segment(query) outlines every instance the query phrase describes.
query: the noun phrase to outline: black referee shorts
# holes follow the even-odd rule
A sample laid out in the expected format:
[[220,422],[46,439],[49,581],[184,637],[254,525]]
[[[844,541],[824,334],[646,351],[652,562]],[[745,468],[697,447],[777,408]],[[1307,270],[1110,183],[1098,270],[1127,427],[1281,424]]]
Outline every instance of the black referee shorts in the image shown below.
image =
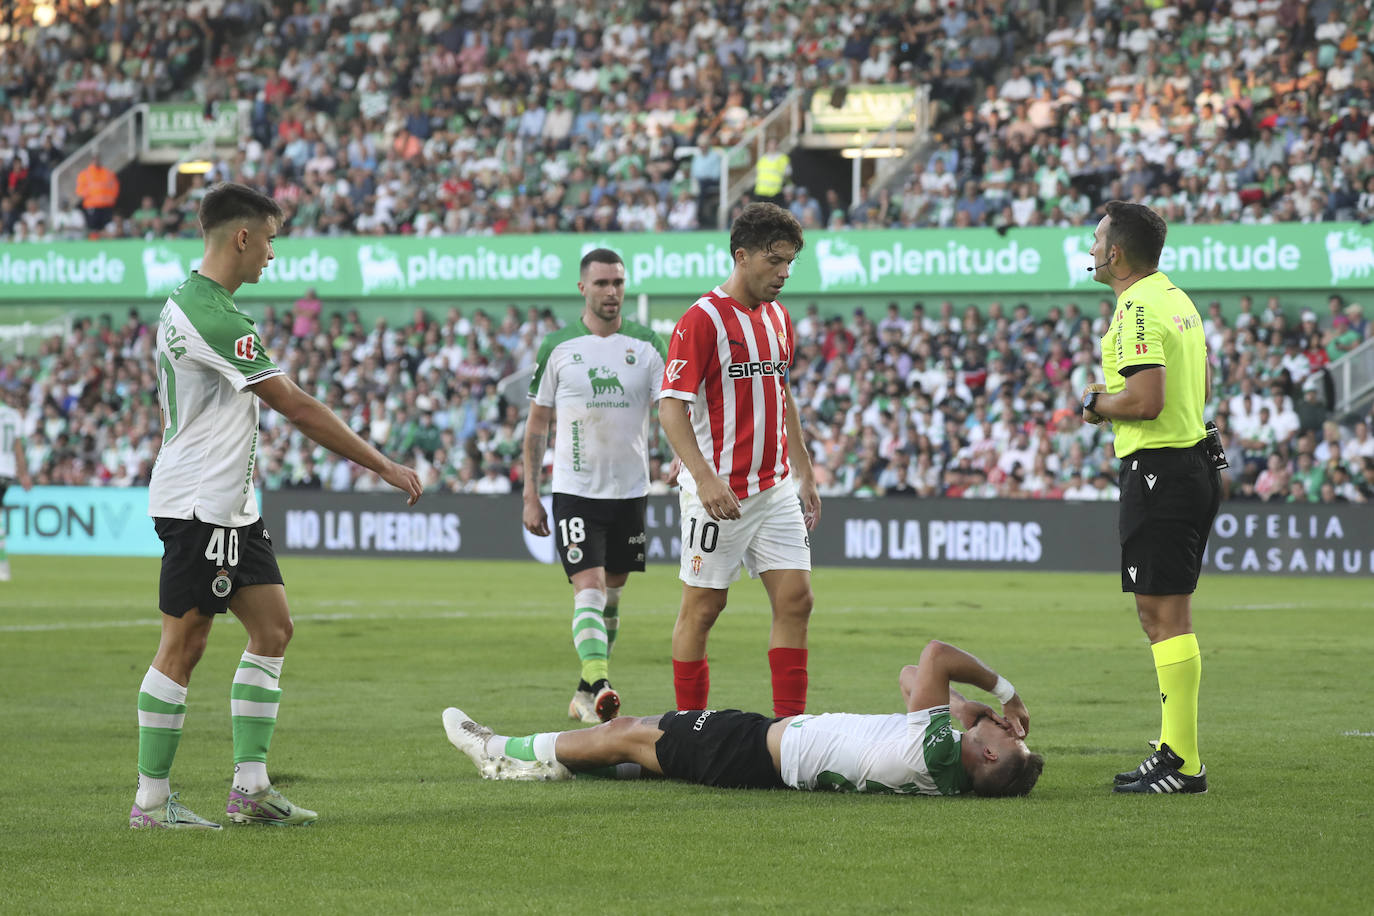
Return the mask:
[[757,713],[727,710],[691,710],[665,713],[657,725],[664,733],[657,741],[655,747],[660,766],[666,776],[703,785],[726,788],[781,788],[785,786],[767,748],[767,730],[777,720]]
[[1120,497],[1119,525],[1122,591],[1150,595],[1190,594],[1195,591],[1211,527],[1219,508],[1221,493],[1220,477],[1205,453],[1205,441],[1188,448],[1142,449],[1123,458],[1119,477]]

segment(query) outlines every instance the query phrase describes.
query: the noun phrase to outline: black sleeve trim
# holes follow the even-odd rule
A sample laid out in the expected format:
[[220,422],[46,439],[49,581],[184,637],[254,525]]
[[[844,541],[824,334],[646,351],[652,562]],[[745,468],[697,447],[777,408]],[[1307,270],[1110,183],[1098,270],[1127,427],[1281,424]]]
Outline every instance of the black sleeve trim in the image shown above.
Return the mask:
[[1133,365],[1121,368],[1117,373],[1123,377],[1129,377],[1144,369],[1163,368],[1163,364],[1141,364],[1139,365]]

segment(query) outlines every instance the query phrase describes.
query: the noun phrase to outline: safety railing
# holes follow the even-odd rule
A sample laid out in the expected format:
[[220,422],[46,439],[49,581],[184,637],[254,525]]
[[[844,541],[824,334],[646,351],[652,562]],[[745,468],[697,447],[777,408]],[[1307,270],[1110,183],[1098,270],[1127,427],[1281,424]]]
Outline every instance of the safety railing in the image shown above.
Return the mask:
[[64,203],[78,203],[75,198],[77,176],[99,155],[104,166],[117,173],[139,155],[139,120],[146,111],[146,105],[140,104],[132,107],[110,122],[89,141],[63,160],[53,171],[50,178],[49,201],[49,226],[56,226]]

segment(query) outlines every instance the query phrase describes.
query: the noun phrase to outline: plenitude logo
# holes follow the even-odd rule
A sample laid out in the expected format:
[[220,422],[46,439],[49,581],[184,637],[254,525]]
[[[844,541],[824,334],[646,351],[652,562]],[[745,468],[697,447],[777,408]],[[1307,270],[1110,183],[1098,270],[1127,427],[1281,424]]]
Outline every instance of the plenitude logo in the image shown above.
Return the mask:
[[[717,232],[587,234],[557,234],[475,237],[282,237],[260,283],[243,286],[235,297],[246,300],[298,295],[311,288],[325,298],[489,296],[571,297],[579,259],[593,248],[606,247],[620,253],[626,263],[628,293],[693,299],[727,278],[733,266],[727,235]],[[1092,289],[1091,229],[1030,227],[1002,232],[980,228],[952,231],[942,229],[809,231],[781,296],[929,293],[936,294],[1082,291]],[[1235,225],[1220,233],[1215,225],[1172,226],[1159,265],[1173,280],[1191,291],[1357,289],[1374,282],[1374,230],[1352,223]],[[29,243],[0,247],[0,301],[74,300],[135,301],[165,297],[199,265],[203,248],[197,239]]]
[[123,284],[127,269],[124,259],[96,250],[83,251],[81,256],[71,256],[51,249],[45,250],[37,245],[21,249],[17,246],[0,254],[0,285],[89,285]]

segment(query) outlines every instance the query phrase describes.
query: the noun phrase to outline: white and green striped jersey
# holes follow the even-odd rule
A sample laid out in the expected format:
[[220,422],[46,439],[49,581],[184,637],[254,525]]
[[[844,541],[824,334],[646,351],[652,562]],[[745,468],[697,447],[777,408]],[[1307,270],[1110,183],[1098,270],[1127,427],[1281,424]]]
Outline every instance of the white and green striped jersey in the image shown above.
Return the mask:
[[647,434],[650,407],[657,399],[664,373],[666,345],[655,331],[625,319],[617,332],[604,337],[595,335],[580,321],[546,337],[541,345],[529,395],[536,405],[555,408],[556,431],[552,489],[556,492],[598,499],[626,499],[644,496],[648,490]]
[[284,373],[268,357],[249,317],[238,311],[227,289],[194,271],[170,296],[160,315],[156,351],[158,388],[164,423],[163,443],[152,473],[149,496],[149,516],[183,519],[194,518],[217,525],[237,527],[251,524],[260,517],[252,481],[258,437],[259,400],[247,387]]
[[15,449],[16,445],[24,441],[24,423],[22,414],[5,404],[0,404],[0,479],[11,479],[17,477],[18,471]]
[[946,705],[903,714],[877,715],[833,714],[797,716],[783,733],[780,750],[782,780],[791,787],[806,790],[825,789],[863,793],[953,795],[970,791],[972,784],[961,763],[961,733],[952,729],[950,708]]

